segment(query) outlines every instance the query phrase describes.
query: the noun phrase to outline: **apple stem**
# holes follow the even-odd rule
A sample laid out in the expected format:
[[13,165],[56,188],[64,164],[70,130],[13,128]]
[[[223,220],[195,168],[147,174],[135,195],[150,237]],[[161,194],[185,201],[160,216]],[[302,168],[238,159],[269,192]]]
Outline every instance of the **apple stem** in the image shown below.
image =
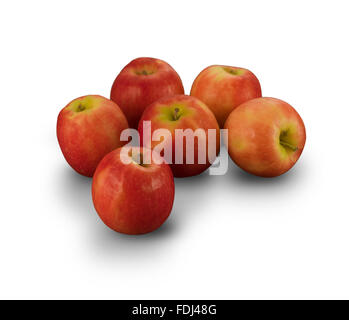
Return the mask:
[[174,111],[173,118],[174,120],[178,120],[180,117],[179,110],[180,112],[179,108],[175,108]]
[[283,147],[291,149],[293,151],[297,151],[298,149],[298,147],[288,143],[282,140],[280,140],[280,143]]

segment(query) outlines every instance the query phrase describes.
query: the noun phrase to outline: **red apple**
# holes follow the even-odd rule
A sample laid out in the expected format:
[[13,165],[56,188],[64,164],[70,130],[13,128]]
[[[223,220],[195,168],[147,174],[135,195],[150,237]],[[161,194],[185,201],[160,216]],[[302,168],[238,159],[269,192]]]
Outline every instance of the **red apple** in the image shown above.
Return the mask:
[[92,196],[94,205],[97,212],[104,223],[110,228],[120,233],[133,234],[142,234],[150,232],[160,227],[170,214],[173,205],[174,195],[174,185],[173,176],[169,166],[165,163],[160,163],[161,157],[153,152],[152,161],[148,164],[144,164],[142,160],[144,149],[135,147],[136,153],[127,152],[128,147],[124,147],[113,151],[105,156],[98,166],[93,178],[92,187]]
[[214,113],[221,128],[223,127],[226,120],[231,111],[239,105],[249,100],[256,98],[261,97],[261,87],[259,82],[255,75],[250,71],[246,69],[228,66],[214,65],[206,68],[197,76],[193,83],[190,95],[196,97],[205,103]]
[[177,72],[167,63],[159,59],[151,58],[137,58],[126,65],[116,78],[111,89],[111,99],[118,104],[125,114],[131,128],[137,128],[139,120],[143,112],[146,107],[160,98],[165,96],[169,96],[179,94],[184,94],[183,84]]
[[120,141],[120,134],[123,130],[128,128],[127,120],[117,104],[110,100],[98,95],[87,95],[76,99],[71,102],[64,108],[60,111],[57,121],[57,136],[60,147],[65,158],[71,167],[79,173],[86,176],[92,177],[99,162],[109,152],[125,144],[125,142]]
[[257,176],[270,177],[278,176],[289,170],[296,162],[302,153],[306,139],[306,133],[303,121],[294,108],[285,102],[281,100],[273,98],[257,98],[244,103],[235,109],[229,116],[225,124],[225,129],[228,129],[228,137],[227,146],[230,157],[239,167],[248,172]]
[[[147,122],[151,124],[151,145],[147,146],[153,149],[161,143],[164,147],[172,150],[170,159],[165,159],[171,164],[171,168],[175,177],[185,177],[199,174],[205,170],[211,165],[219,151],[220,145],[220,134],[218,124],[211,110],[202,102],[194,97],[183,95],[177,95],[160,99],[146,108],[139,123],[138,129],[142,144],[145,135]],[[154,134],[160,130],[165,130],[170,134],[158,139],[160,141],[154,141]],[[198,133],[195,137],[192,135],[192,146],[190,146],[190,136],[179,136],[176,140],[176,133],[182,131],[185,133]],[[213,134],[213,143],[208,144],[209,138],[209,134]],[[178,163],[176,157],[183,159],[182,163]],[[193,156],[189,157],[191,151]],[[178,142],[183,141],[182,145]]]

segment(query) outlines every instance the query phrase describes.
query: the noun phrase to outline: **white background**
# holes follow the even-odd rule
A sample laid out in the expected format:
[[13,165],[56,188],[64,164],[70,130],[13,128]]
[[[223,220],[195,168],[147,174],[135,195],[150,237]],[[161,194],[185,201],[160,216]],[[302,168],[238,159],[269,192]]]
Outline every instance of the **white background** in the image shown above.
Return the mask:
[[[0,86],[1,182],[0,233],[0,298],[104,298],[108,299],[207,298],[237,299],[253,298],[349,298],[348,133],[349,102],[348,93],[349,58],[348,35],[349,26],[347,1],[122,1],[2,1],[0,5]],[[202,175],[195,178],[176,180],[175,204],[170,219],[156,232],[143,236],[127,236],[115,233],[103,225],[93,208],[90,193],[91,180],[78,175],[66,163],[60,151],[55,134],[56,119],[59,112],[70,100],[85,94],[100,94],[108,97],[113,80],[123,66],[133,59],[142,56],[158,57],[170,63],[181,76],[187,94],[196,75],[205,67],[212,64],[223,64],[245,67],[253,71],[261,81],[263,95],[281,98],[296,107],[307,127],[307,143],[301,159],[289,173],[274,179],[262,179],[244,173],[232,164],[225,176]]]

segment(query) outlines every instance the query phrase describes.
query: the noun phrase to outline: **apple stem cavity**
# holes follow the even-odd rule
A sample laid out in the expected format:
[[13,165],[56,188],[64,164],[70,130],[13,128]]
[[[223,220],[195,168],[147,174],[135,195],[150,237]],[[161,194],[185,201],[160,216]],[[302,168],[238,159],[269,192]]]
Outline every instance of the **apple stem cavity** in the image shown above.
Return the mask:
[[136,74],[139,75],[146,76],[151,75],[155,72],[153,71],[151,71],[143,69],[144,70],[139,71],[135,71]]
[[80,103],[77,109],[77,112],[80,112],[85,110],[86,109],[85,106],[84,106],[81,104]]
[[239,69],[234,69],[230,67],[224,67],[223,70],[230,74],[234,76],[238,76],[243,74],[243,70]]
[[288,149],[294,152],[298,150],[298,147],[294,145],[290,142],[290,139],[288,135],[289,131],[287,130],[282,130],[279,137],[279,143],[286,149]]

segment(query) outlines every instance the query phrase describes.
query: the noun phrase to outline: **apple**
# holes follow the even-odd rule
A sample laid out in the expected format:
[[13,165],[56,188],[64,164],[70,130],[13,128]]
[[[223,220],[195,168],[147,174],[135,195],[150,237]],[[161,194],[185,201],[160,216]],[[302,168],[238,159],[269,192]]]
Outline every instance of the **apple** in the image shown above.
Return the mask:
[[278,176],[286,172],[293,167],[299,158],[303,150],[306,139],[306,133],[304,124],[301,118],[294,108],[287,103],[279,99],[263,97],[251,100],[242,104],[231,112],[225,124],[225,129],[228,129],[228,141],[226,141],[227,146],[230,157],[239,167],[248,172],[255,175],[265,177],[273,177]]
[[146,165],[143,161],[144,148],[134,147],[134,152],[129,148],[125,146],[117,149],[106,155],[99,164],[93,177],[92,186],[92,196],[95,209],[102,220],[108,227],[118,232],[128,234],[142,234],[150,232],[160,227],[169,216],[173,205],[174,197],[174,182],[172,173],[170,168],[165,162],[161,163],[161,156],[153,152],[151,161]]
[[[179,95],[175,96],[162,98],[152,104],[146,108],[139,123],[140,142],[145,146],[154,149],[163,146],[163,150],[157,150],[166,160],[170,165],[175,177],[186,177],[200,174],[212,164],[220,149],[220,135],[218,123],[212,111],[202,102],[197,98],[185,95]],[[157,139],[154,137],[160,130],[168,132],[162,136],[158,135]],[[143,139],[148,136],[146,128],[148,122],[150,125],[149,139]],[[170,156],[166,158],[165,151],[171,149]],[[149,145],[143,141],[151,140]],[[209,136],[211,140],[209,144]]]
[[62,152],[66,160],[73,169],[85,176],[92,177],[99,162],[109,152],[127,143],[120,140],[120,135],[123,130],[128,128],[128,124],[126,118],[116,103],[106,98],[96,95],[86,95],[78,98],[72,101],[60,111],[57,121],[57,137]]
[[165,96],[169,96],[179,94],[184,94],[184,90],[182,82],[176,71],[167,63],[159,59],[151,58],[137,58],[125,66],[116,78],[112,86],[110,98],[118,104],[125,114],[131,128],[137,128],[139,120],[143,112],[146,107],[160,98]]
[[252,72],[246,69],[242,68],[220,65],[212,65],[201,71],[194,81],[191,90],[190,95],[196,97],[205,103],[214,113],[221,128],[223,127],[226,120],[231,111],[239,105],[249,100],[256,98],[261,97],[261,87],[258,79]]

